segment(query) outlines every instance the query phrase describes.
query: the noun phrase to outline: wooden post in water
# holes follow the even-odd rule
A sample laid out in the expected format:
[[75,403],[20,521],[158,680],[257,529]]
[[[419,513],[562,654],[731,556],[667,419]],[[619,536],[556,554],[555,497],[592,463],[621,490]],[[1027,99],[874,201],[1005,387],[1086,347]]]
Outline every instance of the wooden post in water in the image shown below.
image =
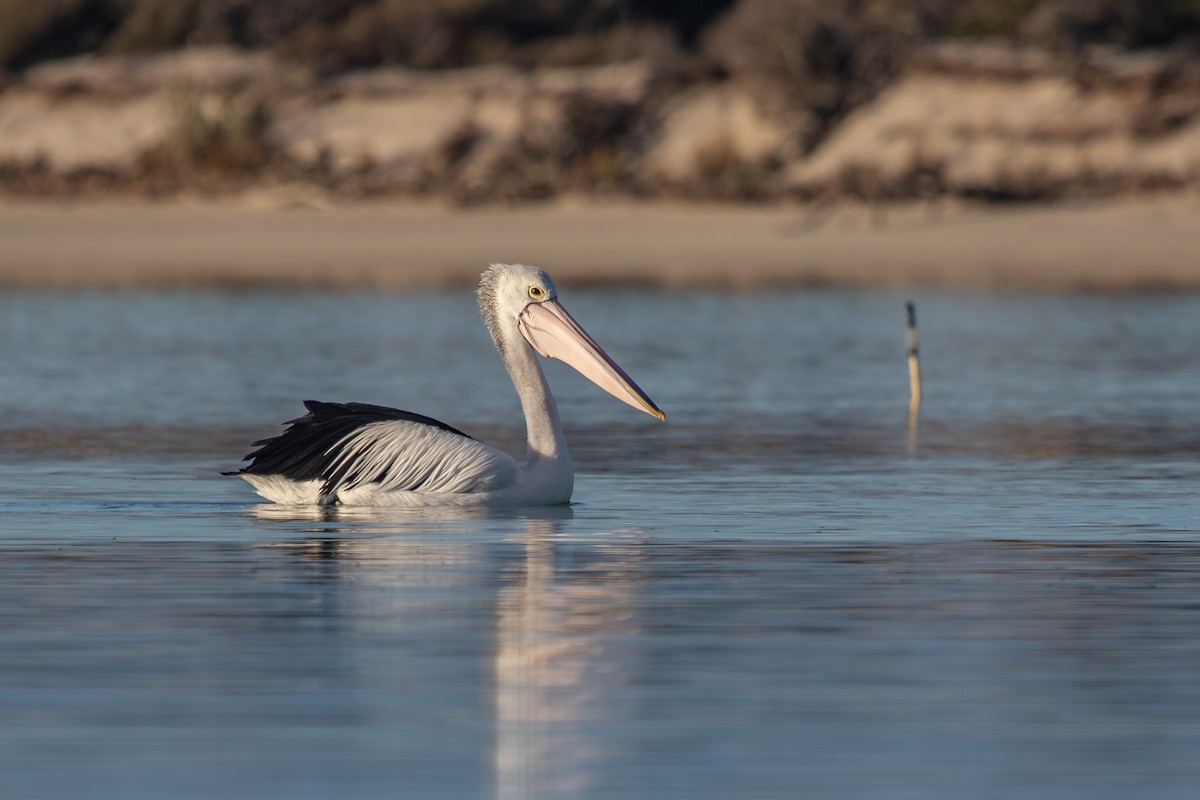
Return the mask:
[[915,306],[910,300],[906,305],[907,315],[907,328],[906,332],[907,352],[907,358],[910,381],[910,409],[915,411],[919,408],[921,401],[921,384],[918,339]]
[[919,424],[919,412],[921,400],[921,384],[918,339],[915,306],[911,300],[906,303],[907,317],[906,339],[907,345],[907,359],[910,382],[910,401],[908,417],[908,436],[910,449],[915,451],[918,436]]

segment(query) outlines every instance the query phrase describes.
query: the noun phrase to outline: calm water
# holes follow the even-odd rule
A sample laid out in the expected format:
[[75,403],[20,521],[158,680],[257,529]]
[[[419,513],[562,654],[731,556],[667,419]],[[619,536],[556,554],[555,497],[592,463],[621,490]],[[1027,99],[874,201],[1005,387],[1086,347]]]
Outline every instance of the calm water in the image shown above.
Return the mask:
[[387,403],[426,413],[515,449],[521,438],[517,402],[466,292],[409,296],[285,294],[9,294],[0,299],[0,514],[0,798],[752,797],[939,798],[1196,798],[1200,785],[1200,297],[918,296],[927,398],[917,427],[908,420],[902,296],[834,291],[750,293],[574,292],[564,288],[564,303],[669,415],[665,426],[620,404],[556,363],[548,367],[577,461],[576,504],[568,509],[505,514],[309,513],[259,505],[245,483],[218,475],[310,398]]

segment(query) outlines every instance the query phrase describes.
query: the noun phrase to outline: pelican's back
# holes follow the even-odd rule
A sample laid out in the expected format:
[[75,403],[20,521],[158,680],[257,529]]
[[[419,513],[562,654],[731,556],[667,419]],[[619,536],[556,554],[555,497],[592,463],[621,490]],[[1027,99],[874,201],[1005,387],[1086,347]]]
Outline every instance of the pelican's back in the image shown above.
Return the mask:
[[304,401],[309,414],[284,424],[289,426],[282,434],[254,443],[261,448],[245,457],[252,462],[236,473],[248,480],[261,495],[274,502],[311,504],[344,501],[352,494],[354,502],[363,503],[378,495],[404,493],[485,493],[505,488],[514,482],[519,468],[510,456],[438,420],[398,409],[361,403],[332,403]]

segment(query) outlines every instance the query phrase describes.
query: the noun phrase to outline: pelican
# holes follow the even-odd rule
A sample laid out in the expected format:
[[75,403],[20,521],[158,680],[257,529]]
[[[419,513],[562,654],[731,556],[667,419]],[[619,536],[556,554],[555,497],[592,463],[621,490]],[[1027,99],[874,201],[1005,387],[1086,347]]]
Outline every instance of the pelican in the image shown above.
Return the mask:
[[260,448],[243,458],[251,463],[234,473],[251,483],[258,494],[275,503],[293,505],[401,506],[466,505],[550,506],[569,503],[573,489],[573,467],[554,400],[536,355],[562,360],[604,390],[633,407],[665,421],[665,415],[559,303],[554,282],[543,269],[520,264],[494,264],[483,273],[476,295],[482,316],[516,388],[525,417],[528,447],[524,465],[499,449],[438,420],[393,408],[366,404],[305,401],[307,415],[290,421],[283,434],[253,443]]

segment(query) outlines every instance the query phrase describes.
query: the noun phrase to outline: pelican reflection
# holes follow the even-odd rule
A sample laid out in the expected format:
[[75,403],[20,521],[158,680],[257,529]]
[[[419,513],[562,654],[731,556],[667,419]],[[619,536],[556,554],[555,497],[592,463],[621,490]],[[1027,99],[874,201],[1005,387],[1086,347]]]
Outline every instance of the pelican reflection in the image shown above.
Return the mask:
[[[622,652],[616,644],[639,632],[638,584],[625,578],[644,557],[638,537],[599,532],[584,539],[563,537],[563,524],[571,509],[540,509],[538,514],[517,518],[488,515],[482,525],[508,532],[480,540],[481,519],[460,509],[420,515],[372,508],[301,509],[267,505],[254,512],[261,520],[311,523],[311,537],[287,545],[305,564],[324,563],[325,567],[308,575],[334,582],[337,601],[325,605],[341,618],[333,627],[342,632],[363,630],[426,650],[474,650],[470,632],[446,633],[442,623],[462,614],[462,604],[494,609],[491,642],[477,642],[487,661],[468,674],[485,677],[479,713],[493,727],[490,782],[498,799],[566,794],[597,787],[619,741],[612,723],[635,716],[634,701],[627,690],[641,670],[638,660]],[[455,686],[453,675],[423,668],[417,676],[386,676],[386,680],[412,677],[425,682],[428,695],[461,699],[481,690],[476,679]],[[371,673],[381,664],[379,653],[363,652],[362,673],[345,679],[370,685],[384,679]],[[471,535],[446,535],[456,527]],[[401,664],[412,660],[412,652],[402,654]],[[353,661],[353,647],[342,654]]]

